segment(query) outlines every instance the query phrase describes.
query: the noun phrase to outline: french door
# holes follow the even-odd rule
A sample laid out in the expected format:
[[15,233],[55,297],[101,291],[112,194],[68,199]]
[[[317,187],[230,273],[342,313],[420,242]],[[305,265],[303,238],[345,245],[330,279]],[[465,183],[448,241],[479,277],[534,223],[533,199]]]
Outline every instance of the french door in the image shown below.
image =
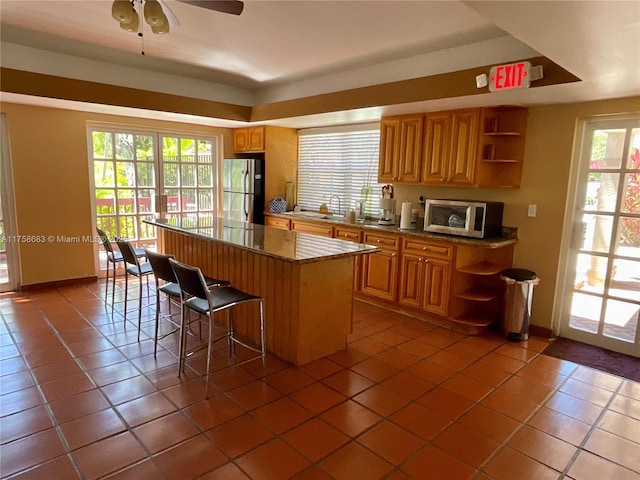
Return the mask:
[[572,241],[568,247],[567,266],[564,284],[564,303],[560,319],[559,332],[561,336],[640,357],[640,116],[615,119],[593,119],[585,123],[574,205]]
[[[95,126],[89,128],[89,138],[93,176],[93,197],[96,225],[104,231],[109,238],[123,237],[139,246],[156,249],[158,240],[155,228],[145,223],[145,219],[154,217],[158,214],[165,216],[192,216],[196,218],[215,216],[217,204],[218,139],[179,135],[167,135],[154,132],[124,131],[116,127]],[[98,270],[104,267],[104,259],[98,259]],[[104,254],[100,248],[100,256]]]
[[18,250],[19,240],[17,234],[12,175],[9,141],[5,114],[1,112],[0,117],[0,292],[4,292],[17,290],[19,286]]

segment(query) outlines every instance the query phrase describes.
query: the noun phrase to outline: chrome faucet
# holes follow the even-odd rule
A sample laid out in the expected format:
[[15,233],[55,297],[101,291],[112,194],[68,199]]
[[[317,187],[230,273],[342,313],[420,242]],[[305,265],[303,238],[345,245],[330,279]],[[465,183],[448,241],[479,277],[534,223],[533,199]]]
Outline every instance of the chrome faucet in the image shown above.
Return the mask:
[[[338,208],[337,213],[338,215],[341,214],[341,200],[339,196],[334,194],[329,197],[329,205],[331,205],[333,199],[336,198],[338,201]],[[332,212],[335,213],[337,212]]]

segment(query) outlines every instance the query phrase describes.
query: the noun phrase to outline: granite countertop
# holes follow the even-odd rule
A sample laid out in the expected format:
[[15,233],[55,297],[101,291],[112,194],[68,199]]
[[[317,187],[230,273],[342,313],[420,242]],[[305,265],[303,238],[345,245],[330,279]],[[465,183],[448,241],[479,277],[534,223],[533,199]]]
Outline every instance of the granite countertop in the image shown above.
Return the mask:
[[316,222],[329,223],[337,225],[356,228],[383,233],[390,233],[427,241],[437,241],[460,245],[467,245],[488,248],[499,248],[518,243],[517,238],[508,238],[498,237],[481,239],[427,232],[419,228],[407,229],[400,229],[398,224],[388,226],[378,225],[376,220],[367,220],[363,223],[350,223],[345,221],[344,218],[331,218],[330,216],[323,218],[313,212],[311,216],[306,216],[304,212],[294,214],[293,212],[277,213],[265,212],[265,215],[276,217]]
[[376,247],[330,238],[267,227],[261,225],[212,217],[198,218],[185,216],[172,218],[144,219],[144,222],[160,228],[164,228],[196,237],[223,243],[288,262],[301,263],[308,263],[376,252],[381,250]]

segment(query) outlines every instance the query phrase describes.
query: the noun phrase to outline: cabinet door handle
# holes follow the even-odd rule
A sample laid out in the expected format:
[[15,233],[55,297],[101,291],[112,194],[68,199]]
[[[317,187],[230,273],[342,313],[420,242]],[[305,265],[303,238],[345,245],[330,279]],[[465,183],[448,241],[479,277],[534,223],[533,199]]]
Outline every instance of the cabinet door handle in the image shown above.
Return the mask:
[[421,262],[423,261],[423,258],[419,257],[418,261]]

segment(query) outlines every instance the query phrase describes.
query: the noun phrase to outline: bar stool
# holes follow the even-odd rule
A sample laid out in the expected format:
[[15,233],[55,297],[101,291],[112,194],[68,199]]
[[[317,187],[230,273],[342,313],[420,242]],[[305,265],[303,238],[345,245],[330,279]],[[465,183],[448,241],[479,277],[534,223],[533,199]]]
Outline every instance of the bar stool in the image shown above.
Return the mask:
[[131,275],[139,279],[138,323],[138,341],[140,341],[141,318],[142,312],[142,278],[153,274],[151,266],[149,262],[140,263],[138,258],[135,253],[134,247],[127,241],[117,238],[116,241],[125,263],[125,289],[124,312],[124,325],[126,330],[127,310],[128,288],[128,278]]
[[[181,344],[181,354],[179,360],[179,375],[183,370],[187,356],[196,352],[186,353],[186,347],[187,327],[189,322],[188,315],[190,310],[209,317],[209,332],[207,346],[207,360],[206,387],[208,392],[211,356],[213,343],[226,337],[213,338],[213,326],[215,313],[225,310],[228,315],[228,325],[227,336],[231,352],[234,352],[236,343],[256,352],[260,353],[260,357],[264,357],[266,353],[265,344],[263,298],[240,291],[230,286],[212,289],[208,289],[204,276],[199,268],[181,263],[173,259],[169,259],[178,280],[181,292],[182,317],[180,338]],[[231,307],[255,301],[259,304],[260,317],[259,321],[260,335],[260,349],[248,344],[235,337],[233,321],[231,314]],[[252,361],[256,357],[244,361]]]
[[[178,327],[167,333],[159,337],[159,318],[171,318],[174,314],[165,315],[160,317],[160,292],[165,293],[169,302],[169,313],[171,306],[171,300],[176,301],[178,305],[180,304],[181,292],[180,287],[169,259],[175,258],[173,255],[154,252],[150,250],[146,249],[144,251],[152,269],[155,278],[156,302],[155,327],[154,340],[154,358],[157,353],[157,345],[159,340],[180,330]],[[206,282],[208,287],[227,286],[231,285],[228,281],[205,277]]]
[[[107,269],[106,274],[104,303],[106,308],[109,286],[109,267],[111,263],[113,266],[112,291],[111,311],[113,316],[114,301],[115,299],[115,288],[117,264],[125,261],[121,253],[114,250],[109,239],[103,230],[96,228],[99,237],[106,253],[106,261]],[[134,252],[137,258],[145,258],[145,253],[143,249],[139,248],[135,248]]]

